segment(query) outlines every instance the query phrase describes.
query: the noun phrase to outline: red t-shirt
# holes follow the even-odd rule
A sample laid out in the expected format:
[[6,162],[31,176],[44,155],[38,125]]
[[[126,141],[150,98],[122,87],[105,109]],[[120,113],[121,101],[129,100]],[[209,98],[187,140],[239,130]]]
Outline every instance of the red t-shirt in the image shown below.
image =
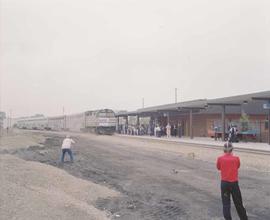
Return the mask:
[[217,160],[217,169],[221,171],[221,180],[224,181],[230,182],[234,182],[238,181],[238,170],[240,166],[240,161],[239,157],[235,156],[234,157],[232,153],[225,153],[224,155],[219,157]]

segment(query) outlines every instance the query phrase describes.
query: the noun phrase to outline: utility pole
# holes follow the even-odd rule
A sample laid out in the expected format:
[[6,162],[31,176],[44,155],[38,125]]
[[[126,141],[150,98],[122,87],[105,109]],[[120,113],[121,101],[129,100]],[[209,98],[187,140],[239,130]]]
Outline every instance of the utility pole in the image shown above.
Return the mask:
[[177,88],[175,88],[175,103],[177,103],[178,102],[177,97]]
[[1,140],[2,132],[4,117],[4,115],[2,115],[2,71],[0,71],[0,115],[1,113],[0,118],[0,142]]
[[268,123],[267,121],[268,125],[268,143],[270,146],[270,109],[268,109]]
[[11,130],[12,124],[12,109],[10,109],[9,112],[9,124],[8,126]]
[[144,98],[142,98],[142,108],[144,108]]
[[63,105],[63,107],[63,130],[66,130],[66,122],[65,109]]

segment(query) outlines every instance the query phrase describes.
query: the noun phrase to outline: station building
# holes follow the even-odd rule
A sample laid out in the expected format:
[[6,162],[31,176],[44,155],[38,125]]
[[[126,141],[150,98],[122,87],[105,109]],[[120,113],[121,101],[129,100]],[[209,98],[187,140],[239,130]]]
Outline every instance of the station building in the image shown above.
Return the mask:
[[146,126],[148,131],[147,134],[151,134],[150,129],[157,125],[165,128],[168,123],[177,128],[177,133],[191,138],[196,137],[213,137],[214,133],[218,133],[223,140],[225,140],[230,126],[236,126],[239,134],[245,140],[249,139],[254,141],[263,142],[270,142],[269,119],[270,121],[270,91],[242,95],[215,99],[201,99],[184,102],[156,106],[139,109],[131,112],[124,112],[116,114],[118,123],[118,131],[123,133],[123,127],[125,129],[131,126]]

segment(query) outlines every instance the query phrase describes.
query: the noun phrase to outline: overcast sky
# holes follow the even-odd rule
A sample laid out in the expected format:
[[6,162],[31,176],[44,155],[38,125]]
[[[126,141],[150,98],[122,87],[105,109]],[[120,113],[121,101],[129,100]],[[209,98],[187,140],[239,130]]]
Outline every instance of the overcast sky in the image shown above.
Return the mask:
[[76,0],[0,0],[1,4],[1,49],[1,110],[8,111],[12,109],[13,116],[22,116],[43,113],[47,115],[60,115],[64,105],[66,113],[74,113],[92,109],[105,108],[134,110],[142,107],[142,100],[144,96],[146,106],[170,103],[174,102],[174,88],[178,88],[180,100],[221,97],[259,91],[270,90],[270,0],[225,0]]

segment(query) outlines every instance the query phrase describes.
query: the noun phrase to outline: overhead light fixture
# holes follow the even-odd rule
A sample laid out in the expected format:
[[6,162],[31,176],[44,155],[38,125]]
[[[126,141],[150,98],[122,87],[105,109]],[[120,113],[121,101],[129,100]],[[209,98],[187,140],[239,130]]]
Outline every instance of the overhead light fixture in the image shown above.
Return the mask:
[[249,101],[245,100],[243,102],[244,105],[248,104],[248,102]]

